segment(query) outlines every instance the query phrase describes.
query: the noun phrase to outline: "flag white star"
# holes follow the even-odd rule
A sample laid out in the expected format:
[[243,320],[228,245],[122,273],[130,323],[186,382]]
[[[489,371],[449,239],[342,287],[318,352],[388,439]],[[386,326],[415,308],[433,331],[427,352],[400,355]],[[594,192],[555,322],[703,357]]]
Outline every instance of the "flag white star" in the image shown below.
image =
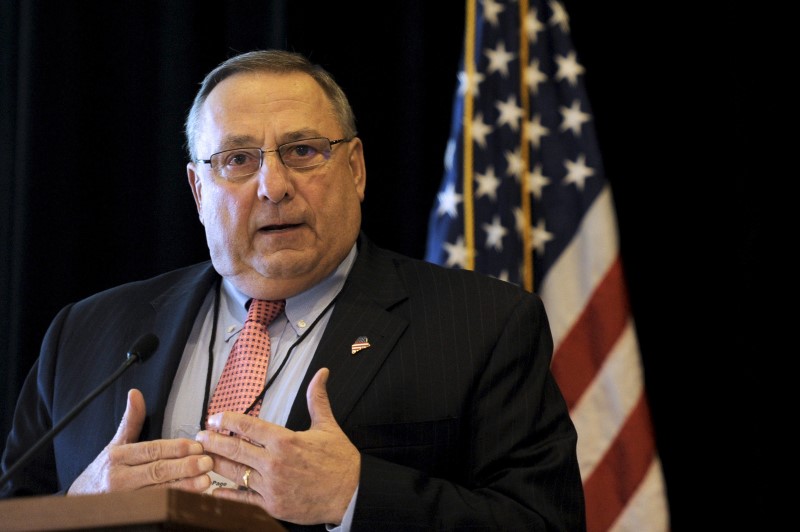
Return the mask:
[[437,194],[437,197],[439,204],[437,211],[437,215],[440,216],[447,214],[452,218],[456,218],[458,213],[457,212],[458,204],[462,201],[463,197],[461,194],[456,194],[454,184],[450,183],[446,186],[445,190]]
[[565,186],[574,182],[580,191],[583,191],[584,185],[587,178],[595,174],[595,170],[593,168],[586,166],[586,155],[581,153],[576,161],[565,160],[565,166],[567,169],[567,174],[564,179]]
[[573,100],[572,106],[568,108],[561,106],[560,110],[562,117],[561,131],[572,130],[576,136],[580,136],[582,124],[588,122],[591,118],[589,114],[585,113],[580,110],[580,100]]
[[498,128],[507,125],[515,132],[519,130],[520,122],[523,116],[523,110],[517,103],[516,96],[512,94],[508,96],[507,100],[505,102],[499,101],[495,103],[495,107],[499,110],[499,115],[496,122]]
[[465,245],[464,237],[460,235],[455,243],[445,242],[443,243],[443,247],[447,254],[446,267],[452,267],[457,266],[465,270],[467,263],[467,257],[468,251]]
[[518,181],[518,183],[523,171],[523,162],[520,148],[519,147],[513,152],[505,151],[504,155],[507,163],[506,175],[514,177]]
[[547,81],[547,75],[540,69],[540,62],[538,58],[534,58],[525,69],[524,75],[526,84],[532,95],[538,95],[539,85]]
[[491,224],[485,223],[481,224],[483,229],[487,234],[485,247],[494,249],[497,251],[502,251],[502,240],[508,231],[501,223],[499,214],[494,216]]
[[476,199],[486,196],[490,197],[492,201],[496,201],[496,192],[500,184],[500,181],[495,173],[494,167],[489,165],[485,173],[477,173],[475,179],[478,185],[475,194]]
[[566,57],[562,56],[556,56],[555,59],[558,65],[557,72],[555,76],[558,81],[565,79],[567,79],[570,85],[574,87],[577,86],[578,80],[578,76],[582,75],[585,71],[584,67],[577,61],[577,57],[575,52],[571,51]]
[[471,77],[467,72],[462,70],[458,74],[457,76],[459,84],[458,91],[461,96],[464,96],[469,91],[476,99],[479,95],[480,84],[484,81],[485,77],[480,71],[473,71]]
[[550,180],[543,175],[543,170],[541,162],[534,165],[533,171],[528,173],[528,188],[531,193],[537,200],[542,198],[541,197],[543,187],[549,184]]
[[569,30],[569,16],[561,2],[551,1],[550,3],[552,10],[552,15],[550,20],[550,24],[555,26],[556,25],[560,26],[561,30],[568,34]]
[[525,18],[524,23],[525,30],[530,44],[536,44],[538,37],[538,33],[544,30],[545,26],[539,21],[538,17],[537,10],[534,8],[529,10]]
[[477,112],[472,123],[472,129],[471,131],[473,140],[482,148],[486,148],[486,136],[493,131],[492,127],[484,122],[482,112]]
[[536,226],[532,228],[533,237],[532,242],[534,248],[540,255],[544,254],[545,244],[553,239],[554,235],[546,230],[546,225],[545,221],[542,217],[539,221]]
[[494,0],[483,0],[483,13],[484,17],[492,26],[497,27],[499,22],[498,20],[498,16],[506,7]]
[[523,232],[527,229],[533,229],[528,224],[528,220],[525,215],[521,207],[516,207],[513,209],[513,213],[515,221],[515,230],[518,235],[522,238]]
[[540,112],[533,115],[531,120],[527,122],[527,135],[530,143],[534,149],[538,149],[540,147],[542,138],[550,133],[549,129],[542,125],[542,118]]
[[516,58],[516,54],[506,51],[505,43],[499,40],[496,49],[487,49],[484,53],[489,59],[489,63],[486,69],[488,74],[491,74],[495,72],[500,72],[503,77],[508,77],[508,65],[512,60]]

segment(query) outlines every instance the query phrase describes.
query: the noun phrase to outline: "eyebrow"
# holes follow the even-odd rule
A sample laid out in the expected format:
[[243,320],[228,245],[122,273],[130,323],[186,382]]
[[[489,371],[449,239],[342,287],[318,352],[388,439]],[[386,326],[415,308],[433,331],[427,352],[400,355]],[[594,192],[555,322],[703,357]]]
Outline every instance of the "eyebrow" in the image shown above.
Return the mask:
[[[230,149],[246,147],[262,147],[260,142],[250,135],[231,135],[224,137],[220,145],[218,146],[217,151],[225,151]],[[316,129],[304,128],[279,135],[277,145],[280,145],[285,143],[303,139],[320,137],[321,135]]]
[[283,134],[281,137],[287,139],[282,142],[291,142],[297,140],[308,138],[314,138],[322,136],[317,130],[313,129],[305,128],[307,129],[302,129]]
[[257,147],[260,143],[256,141],[254,137],[247,135],[229,135],[224,138],[217,148],[217,151],[223,151],[235,148],[246,147]]

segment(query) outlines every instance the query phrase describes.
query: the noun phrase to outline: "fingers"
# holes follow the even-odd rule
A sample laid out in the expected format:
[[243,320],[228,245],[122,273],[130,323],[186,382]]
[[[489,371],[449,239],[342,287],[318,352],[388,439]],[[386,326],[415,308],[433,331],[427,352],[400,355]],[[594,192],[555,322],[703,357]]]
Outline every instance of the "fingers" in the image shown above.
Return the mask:
[[173,457],[160,459],[131,467],[127,469],[128,482],[141,486],[164,485],[196,491],[202,491],[210,486],[211,481],[207,474],[214,468],[214,461],[210,456],[201,454],[178,457]]
[[203,474],[194,477],[178,479],[167,483],[159,484],[158,487],[179,489],[198,493],[206,491],[210,487],[212,482],[210,476],[207,474]]
[[[198,434],[203,434],[209,432],[216,434],[232,435],[236,441],[230,443],[238,444],[242,442],[249,442],[254,445],[259,446],[263,446],[264,442],[269,440],[274,431],[285,431],[283,427],[261,420],[255,417],[240,413],[228,412],[223,412],[210,416],[207,420],[207,427],[208,431],[202,431]],[[197,437],[197,441],[201,441]]]
[[330,371],[326,368],[320,368],[310,382],[306,392],[308,408],[311,420],[311,428],[323,430],[332,423],[338,428],[338,424],[335,420],[331,408],[326,386]]
[[[255,467],[227,458],[221,455],[212,454],[214,465],[213,473],[224,479],[224,488],[235,489],[248,488],[255,491],[264,492],[258,486],[263,486],[261,482],[265,471],[270,467],[268,458],[264,457],[253,459],[258,465]],[[244,478],[248,468],[250,470],[246,484]]]
[[203,455],[203,446],[197,442],[189,439],[182,438],[180,439],[156,440],[132,444],[115,446],[109,449],[109,458],[111,463],[117,465],[135,466],[164,460]]
[[[225,428],[233,431],[236,435],[230,436],[210,430],[199,432],[196,437],[196,441],[206,452],[225,457],[235,462],[253,465],[259,452],[263,450],[263,445],[256,440],[266,441],[272,436],[268,436],[269,431],[276,430],[288,432],[286,429],[261,421],[264,426],[257,430],[251,425],[254,418],[242,414],[226,413],[220,424]],[[250,419],[244,420],[235,419],[239,416]],[[244,437],[248,434],[252,439]]]
[[173,487],[196,491],[202,491],[209,487],[210,483],[207,473],[213,469],[213,458],[202,454],[202,446],[191,440],[161,440],[121,445],[110,445],[86,468],[69,489],[69,494],[85,494],[133,490],[168,483],[167,487]]
[[[211,431],[232,433],[238,437],[233,440],[218,440],[228,442],[236,448],[226,448],[225,453],[220,453],[235,459],[239,455],[231,453],[249,449],[237,447],[243,440],[262,447],[275,436],[276,430],[278,433],[285,432],[284,428],[244,414],[229,412],[223,412],[210,416],[207,420],[207,428]],[[339,427],[333,415],[326,386],[329,374],[329,368],[321,368],[314,376],[309,384],[306,392],[308,407],[311,419],[311,428],[323,430],[332,424],[339,431]],[[203,435],[203,439],[198,438],[205,446],[207,435]]]
[[[236,433],[231,436],[211,430],[201,431],[195,438],[214,459],[214,472],[238,486],[245,487],[244,474],[250,469],[247,485],[250,489],[249,495],[259,492],[258,499],[266,494],[262,480],[265,471],[272,471],[275,465],[274,454],[270,448],[278,447],[295,438],[295,433],[283,427],[241,414],[228,412],[211,416],[217,419],[208,423],[209,428],[227,429]],[[214,490],[214,495],[220,495],[232,488],[233,493],[225,497],[254,503],[252,498],[245,496],[246,491],[238,491],[229,485],[228,488]],[[245,434],[269,444],[268,447],[245,438]]]
[[[333,415],[327,390],[328,369],[323,368],[314,375],[306,391],[306,395],[311,422],[310,429],[303,431],[294,431],[247,415],[227,412],[210,416],[208,420],[209,430],[198,433],[196,439],[214,459],[214,472],[240,486],[245,486],[243,475],[250,469],[247,481],[248,490],[221,488],[213,492],[215,496],[258,504],[274,517],[299,524],[324,523],[340,523],[359,483],[361,460],[360,453],[340,428]],[[236,435],[230,436],[219,431],[229,430]]]
[[[184,439],[182,440],[160,440],[115,447],[109,450],[108,458],[110,469],[122,473],[120,477],[126,485],[140,487],[178,481],[204,475],[213,469],[214,463],[211,457],[203,454],[203,449],[199,443]],[[202,482],[210,485],[210,480]]]
[[211,481],[207,473],[213,470],[214,463],[210,456],[205,455],[201,444],[187,438],[138,442],[147,409],[143,396],[139,390],[133,389],[128,392],[126,409],[114,437],[97,458],[85,469],[68,490],[70,494],[83,494],[130,490],[159,485],[194,491],[203,491],[210,486]]
[[187,489],[211,483],[205,474],[213,468],[213,459],[203,455],[202,445],[189,439],[160,440],[137,443],[146,415],[146,406],[142,393],[136,389],[131,389],[128,394],[126,410],[116,433],[107,449],[108,453],[108,462],[111,468],[131,467],[123,478],[126,485],[144,486],[172,482],[171,487],[183,487]]
[[110,445],[118,445],[130,443],[138,441],[141,430],[145,420],[146,412],[145,402],[142,393],[136,389],[132,389],[128,392],[126,408],[125,412],[115,435],[111,440]]
[[140,484],[145,485],[161,485],[196,490],[203,490],[210,486],[211,481],[206,473],[213,469],[213,459],[209,456],[189,457],[180,459],[162,460],[138,466],[133,469]]

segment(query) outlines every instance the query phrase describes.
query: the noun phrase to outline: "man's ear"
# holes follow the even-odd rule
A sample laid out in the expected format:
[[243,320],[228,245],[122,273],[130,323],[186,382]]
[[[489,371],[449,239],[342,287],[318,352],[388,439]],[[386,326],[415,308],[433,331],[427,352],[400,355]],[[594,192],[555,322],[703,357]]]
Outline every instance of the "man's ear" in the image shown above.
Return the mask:
[[366,167],[363,152],[363,145],[360,138],[355,137],[350,143],[349,163],[353,177],[355,187],[361,201],[364,201],[366,181]]
[[189,162],[186,167],[187,171],[187,176],[190,188],[191,188],[193,196],[201,223],[203,222],[202,209],[202,184],[200,175],[194,162]]

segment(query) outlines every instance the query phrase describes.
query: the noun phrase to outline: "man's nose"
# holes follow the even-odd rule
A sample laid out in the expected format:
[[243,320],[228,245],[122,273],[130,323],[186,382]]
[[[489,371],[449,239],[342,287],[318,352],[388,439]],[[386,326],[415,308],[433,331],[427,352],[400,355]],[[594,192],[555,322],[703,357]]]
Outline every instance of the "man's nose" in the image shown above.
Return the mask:
[[291,189],[291,185],[287,167],[283,164],[279,157],[277,152],[264,152],[262,163],[256,175],[258,182],[258,197],[278,204],[285,197],[290,194]]

